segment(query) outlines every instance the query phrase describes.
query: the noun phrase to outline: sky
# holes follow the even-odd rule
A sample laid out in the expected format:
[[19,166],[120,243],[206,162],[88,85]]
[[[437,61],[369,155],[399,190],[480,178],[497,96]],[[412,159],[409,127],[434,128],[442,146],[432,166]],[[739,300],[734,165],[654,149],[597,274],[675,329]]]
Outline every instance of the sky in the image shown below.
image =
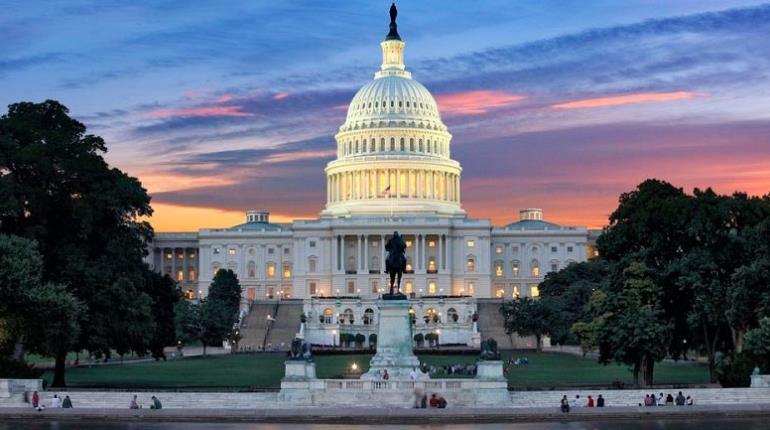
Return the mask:
[[[462,166],[462,203],[471,218],[490,218],[495,226],[517,221],[519,208],[540,207],[549,221],[593,228],[604,226],[620,195],[647,178],[663,179],[685,189],[712,187],[722,193],[768,194],[770,186],[770,4],[756,1],[669,0],[561,1],[538,0],[416,1],[399,1],[398,30],[406,43],[405,62],[412,75],[434,94],[453,138],[450,151]],[[225,227],[243,222],[247,208],[270,210],[272,222],[316,217],[326,203],[324,167],[336,154],[334,136],[357,89],[372,79],[381,61],[379,43],[388,32],[388,1],[233,1],[165,0],[35,1],[0,0],[0,113],[12,102],[55,99],[68,106],[72,115],[108,142],[107,162],[140,179],[151,195],[155,214],[150,220],[157,231],[188,231],[209,227]]]

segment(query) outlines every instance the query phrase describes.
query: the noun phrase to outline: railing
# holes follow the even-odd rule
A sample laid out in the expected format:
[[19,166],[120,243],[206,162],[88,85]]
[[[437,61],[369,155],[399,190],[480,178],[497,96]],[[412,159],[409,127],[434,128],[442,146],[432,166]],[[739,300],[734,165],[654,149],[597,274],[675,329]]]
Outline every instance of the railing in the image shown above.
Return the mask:
[[416,387],[431,391],[462,391],[465,385],[468,390],[476,381],[472,379],[464,380],[437,380],[415,381],[395,381],[373,380],[343,380],[325,379],[325,390],[333,391],[336,390],[346,390],[366,392],[383,391],[391,391],[414,390]]

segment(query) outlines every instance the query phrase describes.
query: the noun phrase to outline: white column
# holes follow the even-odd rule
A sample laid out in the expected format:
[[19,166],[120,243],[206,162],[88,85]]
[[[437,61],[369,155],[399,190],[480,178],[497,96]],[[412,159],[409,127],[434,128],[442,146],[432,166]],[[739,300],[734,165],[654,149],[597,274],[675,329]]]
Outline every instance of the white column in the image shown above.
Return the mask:
[[395,189],[395,194],[396,198],[400,198],[401,193],[400,184],[401,186],[400,175],[400,169],[396,169],[395,172],[395,183],[396,181],[395,187],[392,188]]
[[369,268],[368,247],[368,235],[364,235],[364,242],[363,261],[364,273],[367,274],[369,273]]
[[381,255],[380,260],[380,272],[383,272],[385,269],[385,235],[381,235],[380,238],[380,251]]
[[413,268],[416,274],[421,269],[420,256],[420,252],[421,246],[420,248],[421,235],[417,234],[415,237],[414,244],[415,249],[413,262],[414,262],[413,266],[415,266]]
[[362,266],[362,253],[361,244],[362,246],[361,236],[357,234],[356,236],[357,252],[357,270],[361,270]]
[[444,267],[443,266],[443,244],[444,238],[443,234],[439,234],[438,239],[438,251],[437,255],[438,255],[437,267],[438,269],[443,271]]
[[339,260],[339,264],[338,266],[344,274],[345,270],[346,272],[345,251],[345,235],[343,234],[344,235],[340,235],[340,240],[339,244],[338,244],[340,248],[339,255],[340,255]]

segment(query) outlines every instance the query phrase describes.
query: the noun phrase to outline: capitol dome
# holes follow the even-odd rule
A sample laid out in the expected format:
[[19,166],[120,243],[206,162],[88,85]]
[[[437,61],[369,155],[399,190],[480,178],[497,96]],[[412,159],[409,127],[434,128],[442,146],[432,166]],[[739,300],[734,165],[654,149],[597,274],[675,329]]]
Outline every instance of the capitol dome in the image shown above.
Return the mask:
[[346,118],[335,137],[337,144],[337,159],[327,164],[327,205],[321,217],[341,217],[357,215],[387,215],[396,216],[425,215],[457,217],[466,215],[460,204],[460,164],[450,158],[451,135],[442,121],[437,103],[429,91],[412,77],[406,69],[403,58],[405,43],[401,40],[393,15],[390,26],[390,31],[381,45],[383,61],[379,71],[375,73],[374,80],[364,85],[356,94],[349,105]]

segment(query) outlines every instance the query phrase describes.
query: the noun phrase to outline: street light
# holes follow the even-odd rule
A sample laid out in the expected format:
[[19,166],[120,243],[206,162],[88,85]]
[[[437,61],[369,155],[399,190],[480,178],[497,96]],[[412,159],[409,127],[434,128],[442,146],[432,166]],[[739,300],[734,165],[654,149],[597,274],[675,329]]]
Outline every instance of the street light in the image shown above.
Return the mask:
[[336,338],[337,332],[336,330],[332,330],[333,338],[333,347],[336,348]]

